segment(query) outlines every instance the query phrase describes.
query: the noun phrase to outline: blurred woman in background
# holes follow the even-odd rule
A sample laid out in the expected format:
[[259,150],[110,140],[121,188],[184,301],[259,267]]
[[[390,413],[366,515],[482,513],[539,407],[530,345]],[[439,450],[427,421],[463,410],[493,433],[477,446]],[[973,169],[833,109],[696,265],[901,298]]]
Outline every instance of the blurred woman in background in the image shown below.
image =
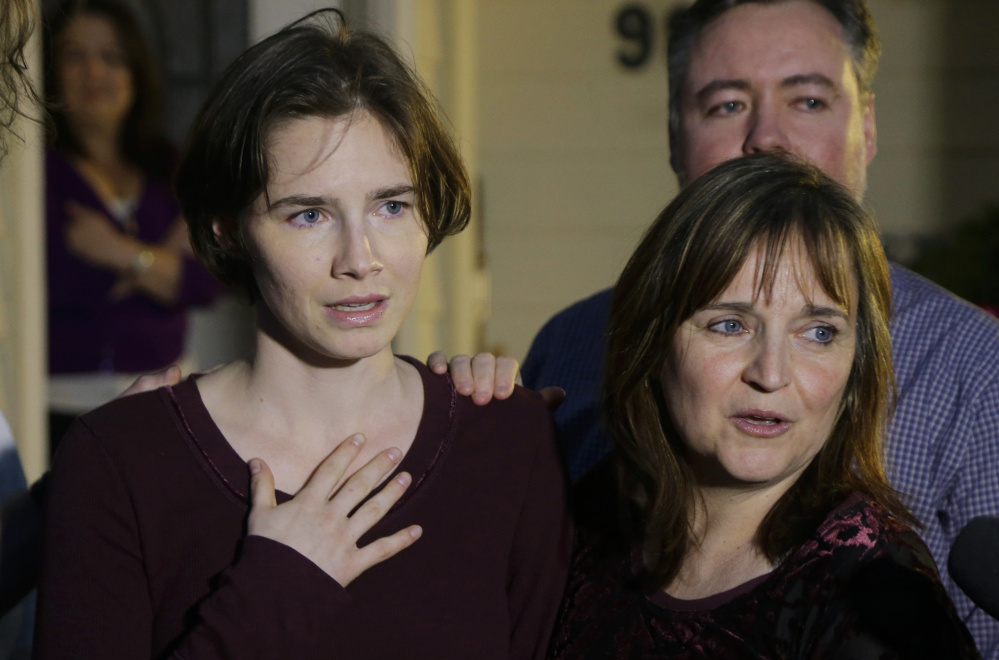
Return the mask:
[[188,306],[209,304],[219,288],[211,275],[193,257],[186,230],[170,182],[176,157],[159,130],[159,82],[153,62],[134,17],[122,6],[110,0],[92,0],[64,5],[46,21],[46,90],[55,133],[46,160],[47,260],[49,296],[49,395],[51,448],[55,446],[75,416],[111,400],[141,373],[158,370],[178,361],[186,364],[185,371],[194,366],[185,353]]

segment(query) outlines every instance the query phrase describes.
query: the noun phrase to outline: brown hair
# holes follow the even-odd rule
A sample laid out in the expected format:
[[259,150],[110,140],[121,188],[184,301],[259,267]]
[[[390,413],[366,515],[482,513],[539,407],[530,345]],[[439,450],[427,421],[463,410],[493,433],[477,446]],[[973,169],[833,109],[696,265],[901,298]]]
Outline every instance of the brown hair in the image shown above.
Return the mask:
[[[702,31],[706,25],[727,11],[740,5],[752,3],[769,5],[786,3],[792,0],[697,0],[691,6],[673,11],[667,20],[667,66],[669,82],[669,138],[671,154],[671,164],[683,186],[687,183],[680,161],[683,142],[681,104],[692,53]],[[843,28],[843,40],[851,52],[854,70],[862,98],[867,98],[872,92],[873,80],[877,70],[881,49],[875,24],[866,0],[800,0],[812,2],[829,11]]]
[[54,133],[51,137],[56,148],[65,153],[86,156],[84,149],[66,117],[58,82],[58,63],[60,55],[60,35],[78,15],[91,15],[109,21],[122,47],[134,90],[134,100],[122,126],[119,147],[126,160],[146,173],[166,179],[171,178],[176,155],[162,133],[161,114],[162,89],[158,68],[135,17],[126,6],[113,0],[66,0],[47,16],[44,23],[45,83],[48,107],[53,120]]
[[8,133],[18,116],[28,116],[23,108],[25,99],[33,107],[39,100],[29,78],[24,53],[24,49],[30,37],[34,24],[34,3],[30,0],[4,0],[0,5],[0,128],[5,129],[0,132],[0,160],[6,155],[8,146]]
[[[193,249],[214,274],[255,300],[259,295],[248,258],[239,220],[265,190],[268,180],[267,139],[273,129],[284,120],[317,116],[338,118],[363,110],[374,116],[394,139],[407,164],[416,188],[417,207],[428,234],[428,251],[466,226],[470,216],[470,186],[464,164],[442,121],[442,113],[427,88],[384,39],[370,32],[348,29],[339,10],[317,10],[247,50],[226,69],[196,119],[177,179],[178,195],[191,232]],[[223,235],[221,241],[212,228],[217,221]]]
[[915,522],[887,480],[883,463],[882,442],[894,390],[889,329],[891,286],[885,257],[874,221],[848,192],[813,166],[784,156],[762,154],[728,161],[693,182],[657,217],[617,282],[610,319],[604,405],[614,439],[620,482],[632,514],[632,529],[659,558],[649,575],[655,586],[665,586],[674,576],[687,549],[694,494],[694,481],[683,457],[682,441],[674,429],[662,393],[661,371],[680,325],[723,292],[755,248],[760,247],[764,262],[757,282],[761,292],[768,296],[786,246],[800,240],[824,291],[839,304],[849,309],[851,273],[858,284],[856,354],[832,433],[809,466],[771,510],[757,532],[757,546],[770,561],[777,561],[807,538],[829,511],[853,491],[863,492],[908,522]]

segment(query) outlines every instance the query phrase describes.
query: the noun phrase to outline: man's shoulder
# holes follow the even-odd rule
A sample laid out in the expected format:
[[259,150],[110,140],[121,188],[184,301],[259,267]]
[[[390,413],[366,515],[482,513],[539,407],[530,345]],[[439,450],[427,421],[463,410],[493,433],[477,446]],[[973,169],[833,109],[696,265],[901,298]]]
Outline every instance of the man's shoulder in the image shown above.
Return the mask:
[[907,365],[926,364],[928,359],[939,358],[957,372],[971,370],[978,374],[981,369],[990,369],[999,374],[999,320],[984,311],[925,278],[896,264],[892,264],[891,273],[894,291],[894,311],[891,328],[897,369],[905,370]]
[[582,330],[591,333],[597,332],[602,333],[606,326],[613,297],[613,288],[608,288],[575,303],[557,313],[546,322],[539,334],[550,333],[554,332],[560,335],[571,330]]
[[608,288],[575,303],[557,313],[546,322],[535,338],[528,358],[528,362],[542,352],[549,350],[558,350],[575,352],[574,346],[593,346],[602,353],[603,339],[608,321],[613,294],[613,288]]
[[522,368],[522,375],[526,385],[535,389],[551,385],[558,385],[569,390],[575,384],[586,382],[598,388],[602,377],[602,365],[605,343],[605,335],[613,294],[613,288],[599,292],[568,307],[555,315],[544,325],[535,338]]
[[934,328],[945,328],[950,332],[955,332],[964,337],[979,335],[991,341],[995,349],[999,351],[999,320],[975,305],[962,299],[944,288],[904,267],[893,263],[890,268],[894,294],[894,323],[908,327],[927,329]]

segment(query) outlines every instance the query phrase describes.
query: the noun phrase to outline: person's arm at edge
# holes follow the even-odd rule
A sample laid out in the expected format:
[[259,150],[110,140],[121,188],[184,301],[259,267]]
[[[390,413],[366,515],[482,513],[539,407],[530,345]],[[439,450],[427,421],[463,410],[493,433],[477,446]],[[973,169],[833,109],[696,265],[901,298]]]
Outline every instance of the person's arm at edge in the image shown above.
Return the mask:
[[5,614],[18,604],[37,584],[41,566],[42,531],[44,518],[43,499],[47,481],[46,473],[28,489],[13,496],[4,502],[0,516],[2,523],[0,538],[0,615]]
[[[42,551],[42,535],[44,523],[44,509],[48,480],[47,472],[28,489],[9,498],[2,506],[0,513],[0,615],[4,614],[19,603],[37,584],[41,565]],[[152,390],[162,386],[178,384],[182,376],[179,367],[172,365],[164,370],[141,376],[119,396],[126,396]]]

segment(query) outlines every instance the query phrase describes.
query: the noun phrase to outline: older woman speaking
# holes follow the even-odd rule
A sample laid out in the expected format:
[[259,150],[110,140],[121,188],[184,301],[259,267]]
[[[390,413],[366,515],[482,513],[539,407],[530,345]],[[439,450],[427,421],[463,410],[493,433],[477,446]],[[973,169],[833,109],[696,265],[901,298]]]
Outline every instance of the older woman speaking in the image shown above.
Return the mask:
[[761,155],[725,163],[686,188],[653,224],[618,281],[611,315],[606,391],[607,415],[614,436],[623,533],[582,535],[551,654],[555,657],[812,658],[977,657],[972,640],[954,612],[927,549],[907,524],[915,520],[886,478],[881,442],[893,392],[889,322],[891,289],[885,256],[873,221],[847,192],[813,167],[779,156]]

